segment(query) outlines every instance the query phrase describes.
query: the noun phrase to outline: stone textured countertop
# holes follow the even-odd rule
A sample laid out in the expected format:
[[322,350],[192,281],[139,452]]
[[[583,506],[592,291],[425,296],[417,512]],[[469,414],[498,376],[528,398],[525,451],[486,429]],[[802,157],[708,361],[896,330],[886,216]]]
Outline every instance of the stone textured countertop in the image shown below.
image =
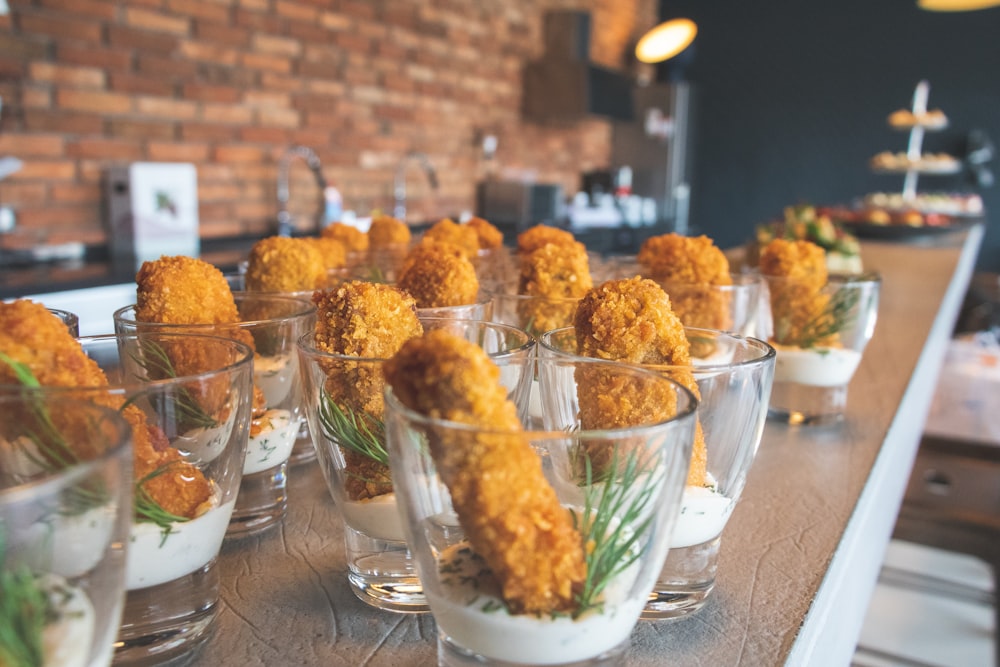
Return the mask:
[[[940,240],[936,246],[864,242],[865,267],[883,274],[882,297],[877,329],[850,387],[848,412],[843,423],[824,427],[794,427],[768,422],[743,496],[723,536],[717,587],[708,605],[697,614],[683,620],[659,623],[639,622],[624,662],[632,667],[730,665],[848,665],[904,492],[942,358],[974,265],[983,230],[978,225],[967,232]],[[220,615],[213,636],[183,663],[195,665],[303,665],[387,667],[435,664],[435,625],[432,617],[395,615],[369,608],[353,596],[346,581],[342,524],[316,463],[289,471],[289,513],[282,525],[262,535],[225,543],[219,563],[222,583]]]

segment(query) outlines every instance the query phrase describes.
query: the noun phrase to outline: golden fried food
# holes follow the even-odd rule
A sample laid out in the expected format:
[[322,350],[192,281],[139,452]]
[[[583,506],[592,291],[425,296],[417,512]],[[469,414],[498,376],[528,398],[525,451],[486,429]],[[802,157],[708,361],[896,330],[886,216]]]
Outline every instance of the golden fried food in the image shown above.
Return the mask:
[[[124,406],[126,397],[99,390],[109,385],[108,379],[97,363],[86,354],[80,344],[69,332],[63,323],[40,304],[25,300],[0,304],[0,351],[11,360],[27,367],[33,377],[44,387],[81,388],[80,398],[121,411],[132,429],[134,478],[141,481],[151,473],[166,466],[156,478],[143,483],[143,489],[166,511],[179,516],[194,518],[211,498],[211,487],[198,468],[181,460],[180,454],[169,446],[161,430],[148,423],[144,413],[134,405]],[[20,381],[7,363],[0,362],[0,385],[19,385]],[[51,415],[59,430],[73,432],[73,423],[61,420],[62,415]]]
[[465,224],[476,231],[478,239],[478,245],[481,250],[489,250],[499,248],[503,245],[503,233],[496,226],[484,219],[479,217],[471,217]]
[[822,292],[828,278],[825,252],[820,246],[804,240],[789,240],[777,238],[762,248],[758,268],[768,281],[773,326],[772,340],[778,344],[791,345],[830,345],[836,341],[836,334],[813,340],[809,332],[824,328],[817,325],[822,319],[832,317],[827,311],[830,297]]
[[[700,393],[692,372],[683,370],[691,365],[690,345],[684,331],[683,325],[672,309],[668,295],[654,280],[638,277],[628,279],[610,280],[592,289],[579,302],[574,320],[578,355],[655,367],[671,366],[669,375],[699,397]],[[695,439],[688,479],[688,484],[701,486],[705,483],[707,467],[707,453],[700,422],[696,427]]]
[[472,549],[485,560],[500,584],[502,596],[512,613],[543,614],[572,611],[575,607],[574,594],[587,576],[581,537],[568,510],[564,508],[543,474],[541,461],[525,436],[514,407],[499,380],[499,370],[480,347],[445,331],[436,330],[407,342],[384,366],[386,378],[402,404],[426,416],[482,426],[500,432],[459,435],[454,430],[429,439],[430,452],[451,495],[453,505]]
[[310,239],[272,236],[260,240],[253,244],[249,253],[245,281],[247,291],[258,292],[290,293],[317,289],[325,286],[327,273],[324,259],[317,246]]
[[321,234],[321,238],[331,238],[342,242],[348,252],[363,252],[368,250],[369,246],[369,239],[366,233],[351,225],[339,222],[335,222],[322,229]]
[[427,229],[422,238],[422,242],[449,243],[460,249],[465,256],[471,260],[476,257],[480,249],[479,236],[476,229],[467,225],[457,223],[445,217]]
[[397,284],[399,288],[410,294],[415,300],[418,308],[436,308],[474,304],[479,292],[479,283],[474,265],[459,248],[449,243],[439,243],[424,241],[412,249],[404,261]]
[[341,268],[347,265],[347,256],[348,252],[346,244],[342,241],[332,237],[318,236],[320,237],[306,237],[303,239],[312,245],[319,251],[324,268],[328,270]]
[[[423,329],[416,315],[416,303],[410,295],[391,285],[355,281],[346,283],[333,290],[314,293],[313,300],[318,308],[313,341],[317,349],[343,358],[324,361],[324,371],[327,375],[324,390],[337,409],[365,422],[375,432],[374,425],[382,423],[384,411],[383,395],[384,381],[380,364],[376,360],[389,358],[398,351],[405,341],[422,333]],[[393,491],[389,467],[342,445],[346,468],[345,491],[351,500],[363,500]]]
[[405,222],[388,215],[377,215],[373,219],[367,234],[370,250],[381,249],[408,244],[411,240],[412,236],[410,228]]
[[225,277],[219,269],[203,260],[182,256],[164,256],[157,260],[144,262],[136,276],[137,292],[135,314],[138,321],[177,324],[203,324],[232,323],[238,321],[239,316],[233,296]]
[[570,245],[577,242],[571,232],[544,224],[539,224],[520,233],[517,238],[517,252],[523,254],[529,253],[547,244]]
[[593,286],[589,266],[589,259],[584,245],[575,241],[565,244],[548,243],[520,256],[518,294],[536,298],[520,301],[518,308],[520,318],[532,331],[543,332],[571,324],[577,301]]

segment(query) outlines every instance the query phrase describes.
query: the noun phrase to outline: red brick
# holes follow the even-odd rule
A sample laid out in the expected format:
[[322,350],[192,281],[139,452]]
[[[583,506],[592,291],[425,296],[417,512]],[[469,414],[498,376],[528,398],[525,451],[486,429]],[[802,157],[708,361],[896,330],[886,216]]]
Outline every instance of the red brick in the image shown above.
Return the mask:
[[322,42],[328,39],[330,34],[328,29],[316,23],[290,22],[285,30],[288,36],[304,42]]
[[60,108],[69,110],[110,114],[121,113],[126,113],[132,110],[132,98],[125,94],[84,90],[66,89],[58,89],[56,93],[56,105]]
[[274,5],[274,9],[277,16],[304,22],[315,22],[320,14],[319,9],[315,7],[310,7],[299,2],[292,2],[285,0],[277,0]]
[[57,183],[50,188],[52,201],[58,203],[99,203],[102,199],[102,194],[99,188],[95,188],[89,185],[85,185]]
[[33,60],[43,59],[47,57],[48,46],[44,40],[35,38],[21,37],[8,33],[0,33],[0,55],[26,61]]
[[61,157],[65,148],[65,142],[62,136],[55,134],[0,134],[0,154],[14,155],[22,159],[38,157]]
[[[31,228],[44,229],[48,231],[54,231],[67,232],[77,227],[91,225],[100,220],[98,206],[83,206],[75,205],[60,206],[44,205],[40,207],[27,206],[20,208],[17,213],[19,224]],[[75,238],[71,236],[68,240]]]
[[137,160],[142,158],[142,150],[141,145],[138,141],[127,140],[87,138],[68,142],[66,154],[71,157],[87,159],[108,160]]
[[124,49],[118,50],[101,48],[95,45],[80,46],[69,44],[56,44],[57,59],[62,63],[96,67],[105,70],[118,70],[130,68],[133,60],[133,53],[131,49]]
[[214,151],[214,156],[217,161],[222,162],[228,162],[242,164],[258,162],[263,158],[263,153],[260,147],[244,145],[217,146]]
[[236,10],[236,17],[235,24],[255,30],[276,34],[280,34],[283,28],[284,21],[275,15],[261,11],[252,11],[241,7]]
[[171,96],[175,94],[176,85],[168,79],[122,73],[112,74],[109,88],[114,91],[136,95]]
[[268,126],[277,126],[290,129],[298,127],[301,123],[301,118],[300,113],[292,109],[288,109],[265,106],[258,109],[257,114],[258,120],[261,125]]
[[191,22],[188,18],[162,12],[126,7],[125,12],[125,23],[130,27],[157,32],[167,33],[179,36],[189,35]]
[[209,158],[209,146],[203,143],[197,144],[169,142],[150,142],[147,148],[148,158],[154,161],[171,161],[200,163]]
[[293,130],[290,134],[290,143],[305,145],[313,147],[320,147],[330,145],[337,147],[336,141],[331,138],[331,132],[318,128],[308,127],[303,129]]
[[202,0],[167,0],[167,7],[171,12],[182,15],[190,16],[197,19],[205,19],[218,22],[228,22],[230,15],[230,11],[228,7],[221,4],[215,4],[207,3]]
[[108,136],[126,139],[147,139],[170,140],[174,139],[176,135],[175,125],[170,122],[162,122],[117,118],[109,120],[107,131]]
[[223,86],[207,85],[199,83],[188,83],[183,86],[183,97],[187,99],[209,102],[228,103],[233,103],[240,100],[241,93],[238,89],[228,86]]
[[352,1],[346,0],[340,4],[340,11],[346,15],[357,19],[372,20],[376,18],[375,13],[375,8],[371,3],[360,0]]
[[40,5],[45,8],[57,10],[63,13],[78,14],[108,20],[112,20],[117,16],[119,3],[115,0],[41,0]]
[[202,108],[201,118],[205,121],[212,122],[238,124],[248,124],[252,119],[252,110],[238,105],[206,104]]
[[70,134],[97,134],[103,131],[104,123],[104,117],[100,115],[83,113],[76,113],[51,109],[48,104],[44,109],[34,109],[25,116],[25,130],[33,132],[54,132]]
[[252,50],[256,53],[290,57],[298,56],[301,52],[301,44],[298,40],[259,33],[253,36],[252,45]]
[[139,97],[135,100],[137,112],[154,117],[167,118],[179,120],[186,120],[195,118],[198,111],[197,103],[160,97]]
[[142,30],[116,25],[109,25],[107,29],[108,41],[111,46],[139,50],[143,56],[152,53],[163,55],[170,55],[176,50],[179,42],[178,38],[173,35],[146,30]]
[[352,51],[361,54],[370,55],[373,49],[371,40],[354,32],[341,32],[333,35],[332,40],[333,44],[347,51]]
[[25,74],[25,64],[22,60],[18,59],[0,56],[0,80],[17,81],[23,79]]
[[137,65],[137,71],[141,74],[152,77],[183,79],[187,79],[197,76],[198,70],[198,63],[191,61],[182,60],[171,57],[162,57],[154,55],[140,54]]
[[226,46],[199,41],[184,41],[180,46],[181,53],[187,58],[198,60],[206,61],[217,64],[231,66],[236,65],[239,59],[239,52],[232,48]]
[[17,17],[21,33],[46,35],[56,39],[78,40],[97,43],[101,40],[102,27],[101,23],[78,18],[69,18],[38,14],[22,14]]
[[5,181],[0,184],[0,200],[6,205],[17,207],[24,205],[36,205],[43,204],[48,201],[50,188],[45,182],[25,182],[21,183]]
[[322,13],[320,17],[320,25],[325,28],[336,31],[342,31],[350,29],[354,24],[353,20],[349,17],[343,14],[330,11]]
[[238,136],[238,132],[237,128],[231,125],[227,125],[204,123],[196,123],[186,122],[181,125],[181,138],[186,141],[226,142],[235,140]]
[[[276,74],[269,72],[260,72],[260,87],[265,90],[275,90],[285,92],[295,92],[303,89],[306,84],[303,79],[292,77],[282,74]],[[309,85],[313,84],[310,80]]]
[[194,34],[201,41],[237,47],[247,46],[250,42],[250,32],[247,28],[213,22],[199,20],[195,21]]
[[53,181],[72,180],[76,174],[76,162],[69,160],[26,160],[20,170],[9,177],[12,181],[45,180]]
[[239,132],[239,137],[240,141],[251,143],[260,143],[286,145],[290,143],[289,134],[288,130],[275,127],[263,127],[252,126],[241,128]]
[[260,106],[288,108],[291,103],[291,97],[285,93],[272,91],[254,90],[247,90],[243,95],[243,103],[248,106],[258,107]]
[[245,53],[240,55],[239,61],[242,66],[254,69],[271,71],[275,72],[290,73],[292,69],[291,62],[287,57],[268,54],[252,53]]
[[199,201],[206,202],[232,200],[238,200],[241,196],[241,189],[239,185],[235,184],[207,184],[201,183],[198,188],[198,195]]

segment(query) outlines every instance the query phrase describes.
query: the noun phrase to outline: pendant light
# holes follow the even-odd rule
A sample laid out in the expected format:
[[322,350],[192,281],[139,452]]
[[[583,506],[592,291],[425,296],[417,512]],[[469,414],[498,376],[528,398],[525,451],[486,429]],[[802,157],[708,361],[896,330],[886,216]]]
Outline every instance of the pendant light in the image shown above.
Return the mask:
[[920,9],[938,12],[956,12],[978,10],[1000,6],[1000,0],[918,0],[917,4]]
[[678,18],[661,23],[647,32],[637,43],[635,51],[636,58],[642,63],[658,63],[669,59],[679,54],[692,43],[697,33],[697,26],[692,20],[684,18]]

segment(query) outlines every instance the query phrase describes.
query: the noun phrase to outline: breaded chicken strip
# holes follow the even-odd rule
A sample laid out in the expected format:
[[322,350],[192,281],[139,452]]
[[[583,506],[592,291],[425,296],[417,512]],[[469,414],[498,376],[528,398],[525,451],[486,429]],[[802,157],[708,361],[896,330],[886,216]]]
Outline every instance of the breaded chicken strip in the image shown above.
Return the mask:
[[832,317],[827,311],[830,297],[822,292],[828,278],[825,252],[820,246],[804,240],[788,240],[779,238],[771,241],[760,252],[759,269],[768,279],[773,326],[772,341],[784,345],[799,345],[805,342],[815,345],[829,345],[836,341],[836,335],[819,340],[805,341],[810,330],[816,330],[817,324],[823,317]]
[[670,296],[673,309],[685,326],[724,330],[728,330],[732,323],[729,311],[731,295],[712,287],[732,285],[732,279],[728,259],[708,236],[691,237],[671,233],[649,238],[643,243],[637,257],[645,275],[659,283]]
[[344,244],[347,252],[363,252],[368,250],[369,246],[369,239],[366,233],[351,225],[339,222],[335,222],[322,229],[321,234],[321,238],[331,238],[339,241]]
[[[143,480],[153,472],[159,473],[155,478],[143,482],[142,489],[166,511],[178,516],[193,518],[203,511],[211,498],[211,487],[200,471],[182,460],[177,450],[169,447],[165,436],[159,428],[147,422],[145,414],[135,405],[124,406],[125,398],[100,389],[109,385],[108,379],[97,363],[87,356],[79,342],[70,335],[65,325],[42,305],[25,299],[9,303],[0,303],[0,352],[16,363],[23,364],[42,387],[80,388],[79,398],[119,410],[132,428],[134,480]],[[17,386],[21,384],[10,365],[0,361],[0,385]],[[60,430],[67,433],[73,433],[73,423],[60,422],[61,415],[52,414],[52,418]]]
[[282,293],[306,291],[324,287],[326,280],[326,266],[318,247],[308,239],[272,236],[260,240],[253,244],[249,253],[245,278],[247,291]]
[[548,614],[575,610],[574,595],[587,575],[582,542],[569,511],[564,508],[543,474],[540,458],[525,437],[513,403],[507,399],[507,391],[499,382],[499,370],[480,347],[445,331],[436,329],[408,342],[384,367],[386,379],[402,403],[425,416],[481,426],[499,432],[471,434],[465,437],[441,433],[429,439],[430,450],[438,470],[451,495],[453,505],[472,549],[485,560],[500,584],[502,596],[512,613]]
[[390,248],[396,246],[408,244],[411,240],[412,236],[411,230],[405,222],[388,215],[378,215],[373,218],[367,234],[370,250]]
[[547,244],[566,245],[571,245],[577,241],[571,232],[544,224],[539,224],[520,233],[517,238],[517,250],[519,254],[529,253]]
[[[313,300],[318,308],[313,340],[316,348],[328,353],[348,357],[328,361],[324,370],[327,376],[324,389],[329,398],[339,410],[364,422],[374,432],[378,431],[384,415],[383,389],[384,381],[380,366],[370,360],[389,358],[398,351],[405,341],[422,333],[423,329],[416,315],[416,305],[412,297],[394,286],[357,281],[346,283],[333,290],[314,293]],[[340,448],[345,458],[347,496],[353,500],[362,500],[392,492],[393,488],[388,466],[341,444]],[[355,361],[349,357],[357,357],[370,361]]]
[[471,217],[465,224],[476,231],[478,239],[478,245],[481,250],[489,250],[499,248],[503,245],[503,233],[496,226],[484,219],[479,217]]
[[[635,278],[608,281],[592,289],[579,301],[574,321],[578,355],[655,367],[681,367],[671,369],[670,376],[690,390],[697,397],[701,396],[692,373],[682,369],[691,365],[690,345],[684,331],[683,325],[672,309],[669,297],[657,283],[649,279]],[[703,432],[699,422],[696,426],[695,440],[687,484],[700,486],[705,484],[707,467],[707,455]]]
[[413,296],[418,308],[434,308],[475,304],[479,291],[479,282],[474,265],[460,249],[449,243],[437,243],[424,240],[412,249],[403,263],[396,286]]
[[520,256],[518,294],[539,298],[525,300],[519,303],[519,315],[526,328],[539,332],[543,332],[570,325],[578,300],[593,286],[589,266],[589,260],[585,246],[578,242],[560,244],[548,243]]
[[471,260],[476,257],[480,249],[479,236],[475,228],[468,225],[457,223],[445,217],[427,229],[420,242],[428,242],[449,243],[460,249],[466,258]]

